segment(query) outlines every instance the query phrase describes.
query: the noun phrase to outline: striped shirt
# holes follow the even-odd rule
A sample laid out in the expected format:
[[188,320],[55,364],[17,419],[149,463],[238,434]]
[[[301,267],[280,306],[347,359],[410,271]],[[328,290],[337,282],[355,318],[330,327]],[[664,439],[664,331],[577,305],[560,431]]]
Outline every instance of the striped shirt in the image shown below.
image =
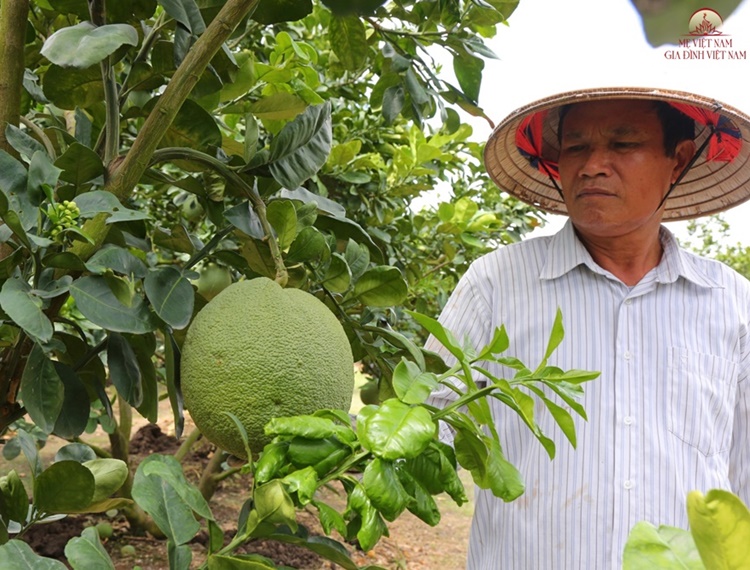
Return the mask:
[[[662,227],[660,237],[664,251],[660,263],[631,288],[596,264],[576,236],[570,221],[555,236],[535,238],[497,250],[477,260],[461,280],[440,317],[442,324],[461,338],[467,335],[479,349],[490,341],[495,327],[505,323],[511,342],[506,355],[516,356],[534,369],[543,355],[558,306],[562,311],[565,336],[548,365],[601,371],[600,378],[584,384],[587,421],[574,414],[578,445],[574,450],[548,413],[539,405],[535,414],[540,427],[557,445],[557,457],[552,461],[518,416],[494,398],[489,400],[507,458],[518,467],[526,482],[525,494],[508,504],[477,488],[467,567],[471,570],[566,570],[619,569],[628,532],[640,520],[687,528],[686,497],[690,490],[727,489],[750,505],[750,338],[750,282],[723,264],[681,250],[670,232]],[[453,392],[444,388],[434,392],[430,402],[443,407]],[[498,377],[511,378],[515,371],[492,364],[488,370]],[[426,348],[439,352],[448,363],[453,358],[431,337]],[[441,437],[450,435],[445,425]]]

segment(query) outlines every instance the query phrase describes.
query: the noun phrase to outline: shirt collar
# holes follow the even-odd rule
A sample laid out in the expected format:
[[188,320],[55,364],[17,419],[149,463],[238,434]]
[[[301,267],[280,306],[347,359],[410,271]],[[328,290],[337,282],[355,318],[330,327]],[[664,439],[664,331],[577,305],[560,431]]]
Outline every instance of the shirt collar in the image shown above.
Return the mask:
[[[594,272],[608,277],[612,275],[598,265],[576,235],[572,222],[568,220],[560,231],[552,237],[549,243],[547,259],[542,266],[540,273],[540,279],[556,279],[571,271],[579,265],[584,265]],[[691,255],[680,248],[674,235],[662,225],[659,234],[663,249],[662,259],[655,269],[655,281],[662,283],[672,283],[681,277],[701,287],[714,288],[720,288],[719,284],[697,268],[691,259]]]

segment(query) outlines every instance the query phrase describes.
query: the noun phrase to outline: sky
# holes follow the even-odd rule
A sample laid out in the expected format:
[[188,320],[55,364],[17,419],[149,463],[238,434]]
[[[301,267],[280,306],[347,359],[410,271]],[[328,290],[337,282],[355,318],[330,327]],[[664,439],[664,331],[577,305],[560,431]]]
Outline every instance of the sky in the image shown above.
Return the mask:
[[[687,91],[715,98],[750,114],[750,91],[747,87],[747,78],[750,74],[750,0],[744,0],[734,13],[725,17],[721,31],[731,37],[733,49],[747,51],[748,60],[684,60],[666,59],[665,52],[679,49],[671,44],[654,48],[647,42],[639,15],[629,0],[522,0],[508,21],[508,26],[500,25],[496,37],[485,41],[500,59],[486,60],[479,104],[493,121],[498,123],[516,108],[543,97],[573,89],[604,86],[628,86],[663,87]],[[750,244],[750,201],[723,214],[731,226],[730,241]],[[492,130],[483,120],[472,120],[476,140],[486,139]],[[671,222],[667,226],[680,237],[687,236],[684,222]],[[546,231],[557,231],[565,218],[548,216],[550,223]],[[706,7],[711,7],[711,0],[706,0]]]

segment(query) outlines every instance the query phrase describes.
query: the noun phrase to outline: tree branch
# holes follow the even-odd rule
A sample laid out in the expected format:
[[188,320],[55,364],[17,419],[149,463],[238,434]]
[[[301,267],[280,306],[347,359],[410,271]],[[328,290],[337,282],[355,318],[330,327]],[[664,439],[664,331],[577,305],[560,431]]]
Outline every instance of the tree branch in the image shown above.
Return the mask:
[[122,200],[128,196],[148,167],[152,155],[183,103],[187,98],[213,57],[241,20],[257,6],[259,0],[227,0],[222,9],[202,34],[176,71],[164,92],[149,115],[124,160],[115,167],[105,187],[109,191]]
[[8,124],[18,126],[19,122],[20,108],[24,70],[24,43],[26,31],[26,23],[29,7],[29,0],[7,1],[0,3],[0,50],[3,60],[0,70],[0,149],[10,153],[15,153],[4,135]]
[[[178,68],[140,130],[132,146],[124,158],[115,157],[107,166],[108,178],[104,189],[112,193],[122,202],[130,195],[149,165],[152,156],[164,134],[172,123],[177,113],[215,54],[244,16],[253,11],[260,0],[227,0],[221,10],[196,42]],[[108,233],[109,227],[106,223],[107,214],[100,214],[85,223],[83,231],[92,238],[93,244],[86,242],[77,242],[71,247],[70,252],[85,260],[98,250]]]

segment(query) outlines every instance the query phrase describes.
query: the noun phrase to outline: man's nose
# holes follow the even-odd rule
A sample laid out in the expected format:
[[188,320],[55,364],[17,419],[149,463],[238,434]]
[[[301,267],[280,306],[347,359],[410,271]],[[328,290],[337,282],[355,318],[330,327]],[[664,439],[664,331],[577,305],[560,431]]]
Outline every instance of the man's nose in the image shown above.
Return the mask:
[[582,177],[609,176],[612,172],[611,153],[609,148],[598,146],[592,146],[589,150],[578,174]]

